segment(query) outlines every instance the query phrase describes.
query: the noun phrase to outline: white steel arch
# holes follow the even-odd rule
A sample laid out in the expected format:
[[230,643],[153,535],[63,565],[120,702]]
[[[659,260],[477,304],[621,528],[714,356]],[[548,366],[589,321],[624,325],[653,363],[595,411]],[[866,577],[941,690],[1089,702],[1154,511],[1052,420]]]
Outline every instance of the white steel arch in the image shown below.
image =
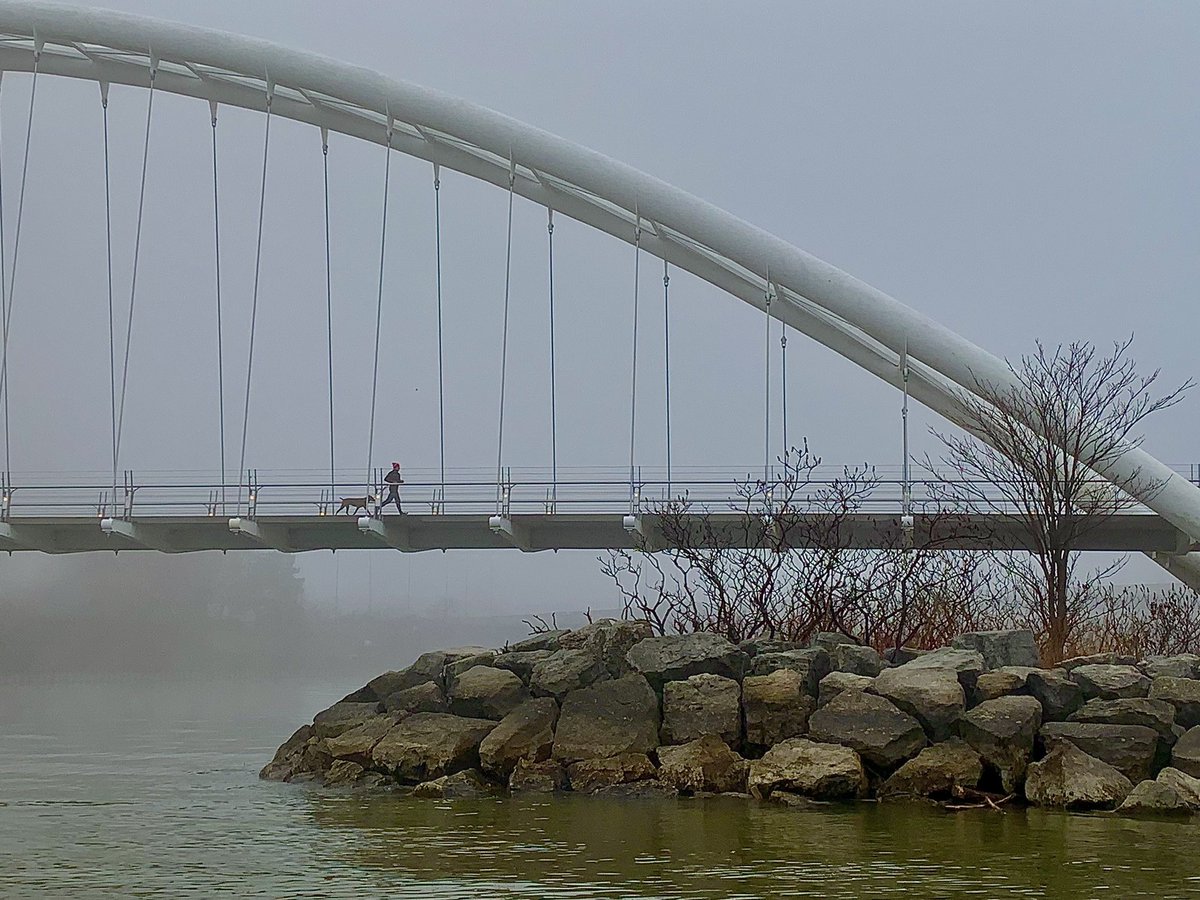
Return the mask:
[[[465,100],[315,54],[293,50],[266,41],[139,16],[33,0],[0,0],[0,72],[37,70],[47,74],[137,86],[148,86],[150,69],[156,70],[155,89],[249,109],[264,109],[270,95],[274,114],[382,145],[388,142],[398,151],[506,188],[515,169],[514,193],[631,243],[640,225],[642,249],[763,310],[767,291],[774,289],[770,313],[896,387],[900,387],[900,354],[907,347],[910,395],[945,418],[970,427],[956,395],[982,384],[1012,386],[1014,377],[1003,361],[924,315],[829,264],[715,206],[615,160]],[[1141,449],[1135,447],[1099,473],[1118,485],[1134,483],[1137,475],[1165,485],[1151,497],[1138,498],[1181,531],[1183,547],[1200,540],[1200,489]],[[1200,553],[1158,559],[1166,568],[1200,587]]]

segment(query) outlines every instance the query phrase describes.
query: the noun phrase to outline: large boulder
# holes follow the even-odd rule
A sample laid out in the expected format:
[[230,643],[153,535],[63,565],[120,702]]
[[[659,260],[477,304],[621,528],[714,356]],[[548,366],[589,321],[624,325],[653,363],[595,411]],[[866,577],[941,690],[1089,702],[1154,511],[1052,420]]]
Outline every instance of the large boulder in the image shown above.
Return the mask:
[[563,702],[555,735],[553,757],[566,762],[615,756],[625,753],[648,753],[659,745],[659,701],[645,678],[637,674],[606,681],[569,693]]
[[481,648],[462,648],[449,659],[443,671],[443,682],[448,691],[452,689],[455,682],[459,676],[472,668],[480,666],[491,666],[497,652]]
[[529,683],[532,693],[537,696],[549,696],[560,700],[568,693],[609,678],[608,671],[600,657],[591,649],[560,649],[535,664],[531,671]]
[[780,640],[771,638],[755,638],[742,641],[738,645],[739,649],[752,658],[760,653],[768,653],[799,649],[804,649],[807,645],[800,642]]
[[953,638],[952,648],[978,651],[982,656],[985,667],[989,669],[1014,666],[1019,667],[1039,667],[1040,660],[1033,632],[1025,629],[1012,630],[982,631],[965,633]]
[[523,759],[535,762],[543,761],[549,758],[553,747],[554,727],[558,717],[558,705],[552,698],[538,698],[527,701],[504,717],[497,726],[482,741],[479,748],[481,768],[486,772],[506,780],[519,761]]
[[822,648],[809,648],[768,653],[761,653],[755,657],[752,663],[752,674],[760,676],[769,674],[780,669],[789,669],[800,674],[804,680],[805,692],[815,698],[821,680],[832,670],[829,652]]
[[926,736],[919,722],[882,697],[858,691],[845,691],[810,716],[808,726],[810,738],[816,742],[841,744],[857,751],[864,761],[880,769],[890,770],[917,754],[926,744]]
[[975,703],[1012,695],[1030,695],[1028,680],[1031,674],[1041,671],[1035,668],[1023,666],[1004,666],[982,674],[977,679],[974,696]]
[[798,673],[789,669],[781,669],[764,676],[746,676],[742,683],[742,706],[746,744],[762,750],[786,739],[804,734],[807,728],[807,722],[817,703],[805,692],[805,679]]
[[555,651],[559,649],[561,638],[567,635],[571,631],[565,630],[552,630],[532,635],[528,638],[505,647],[505,652],[518,652]]
[[912,759],[906,762],[884,782],[879,791],[880,796],[906,796],[945,799],[951,797],[957,790],[978,788],[983,772],[983,762],[978,753],[962,740],[951,739],[942,743],[928,746]]
[[1200,725],[1186,731],[1177,741],[1172,749],[1171,766],[1193,777],[1200,778]]
[[1080,685],[1085,700],[1096,698],[1108,700],[1126,698],[1146,697],[1150,686],[1150,679],[1133,665],[1084,664],[1070,670],[1070,678]]
[[1178,769],[1171,767],[1167,767],[1158,773],[1156,780],[1161,783],[1172,787],[1184,800],[1193,811],[1200,811],[1200,780]]
[[296,773],[300,764],[307,742],[314,737],[312,725],[305,725],[296,730],[277,750],[273,758],[259,773],[260,778],[268,780],[287,781]]
[[901,710],[915,717],[921,724],[931,740],[941,741],[952,735],[958,720],[966,709],[964,691],[954,671],[943,667],[919,667],[920,659],[899,667],[886,669],[875,678],[870,691],[889,700]]
[[1041,704],[1033,697],[1007,696],[985,701],[966,713],[959,722],[960,734],[967,743],[978,752],[989,768],[997,773],[1003,790],[1010,793],[1016,790],[1024,778],[1027,766],[1033,750],[1035,737],[1041,724]]
[[1158,748],[1158,734],[1153,729],[1138,725],[1118,725],[1072,722],[1052,722],[1042,726],[1040,736],[1047,750],[1066,740],[1086,753],[1117,768],[1134,784],[1151,776]]
[[373,718],[381,711],[379,701],[356,702],[350,701],[339,701],[323,711],[317,713],[313,720],[312,735],[319,738],[330,738],[352,729]]
[[1148,656],[1137,665],[1151,680],[1161,676],[1180,678],[1194,679],[1200,677],[1200,656],[1193,654],[1182,654],[1172,656],[1154,655]]
[[853,643],[836,643],[826,649],[829,654],[831,665],[833,671],[871,677],[877,676],[884,667],[884,663],[878,652],[871,647],[858,645]]
[[1148,696],[1153,699],[1165,701],[1171,704],[1175,712],[1175,722],[1186,729],[1200,725],[1200,681],[1191,679],[1168,676],[1160,676],[1153,679]]
[[449,711],[455,715],[470,718],[500,719],[529,699],[529,693],[517,675],[509,670],[481,665],[468,669],[454,679],[449,690]]
[[535,665],[553,655],[553,651],[543,649],[530,651],[511,651],[502,653],[493,658],[492,665],[496,668],[505,669],[513,672],[528,686]]
[[714,735],[730,745],[741,746],[741,688],[737,681],[716,675],[700,674],[681,681],[672,681],[665,684],[663,691],[661,742],[665,744],[679,744],[689,742],[705,735]]
[[551,793],[566,790],[567,786],[565,769],[558,761],[550,759],[538,762],[520,759],[512,771],[509,781],[509,790],[513,793]]
[[653,635],[653,630],[649,622],[643,620],[623,621],[612,619],[600,619],[584,627],[559,637],[559,647],[563,649],[587,650],[599,659],[611,677],[619,677],[629,673],[631,669],[626,657],[629,650],[639,642]]
[[649,637],[635,644],[626,655],[626,660],[633,669],[645,677],[655,689],[660,690],[666,682],[680,680],[699,674],[713,674],[740,681],[747,669],[748,656],[721,635],[705,632],[697,632],[692,634]]
[[622,753],[609,757],[580,760],[568,766],[567,771],[571,789],[580,793],[593,793],[599,790],[619,784],[654,778],[656,774],[656,768],[645,753]]
[[418,784],[412,791],[412,797],[436,799],[471,799],[494,795],[498,791],[497,787],[489,782],[477,771],[469,769]]
[[1154,780],[1144,780],[1136,785],[1116,810],[1119,814],[1135,816],[1191,816],[1192,809],[1185,798],[1171,785]]
[[1172,745],[1176,738],[1173,728],[1174,724],[1175,708],[1165,700],[1142,698],[1132,698],[1113,700],[1103,700],[1098,698],[1089,701],[1069,717],[1069,721],[1091,723],[1123,725],[1139,725],[1154,729],[1162,741]]
[[710,792],[714,793],[741,792],[745,789],[750,764],[717,736],[709,734],[688,743],[677,746],[661,746],[658,751],[659,766],[658,778],[682,793]]
[[1059,667],[1070,672],[1083,665],[1108,665],[1131,666],[1135,665],[1137,661],[1133,656],[1111,652],[1102,652],[1100,653],[1074,657],[1066,659],[1059,663]]
[[1111,809],[1123,801],[1133,787],[1131,781],[1117,769],[1101,760],[1086,753],[1070,742],[1064,741],[1054,746],[1043,760],[1029,764],[1025,784],[1026,800],[1036,805],[1072,809]]
[[380,702],[385,700],[390,694],[427,682],[435,682],[444,688],[443,673],[446,663],[481,652],[484,648],[459,648],[455,650],[441,650],[424,653],[406,669],[384,673],[371,681],[365,686],[347,696],[346,701]]
[[1071,679],[1067,670],[1060,668],[1055,669],[1035,670],[1027,673],[1026,686],[1029,694],[1039,700],[1042,706],[1044,722],[1057,721],[1065,721],[1071,713],[1081,707],[1084,701],[1081,686]]
[[347,759],[362,765],[370,764],[372,751],[376,745],[396,724],[396,719],[387,715],[380,715],[334,737],[326,738],[325,744],[331,756],[336,759]]
[[953,671],[968,698],[972,696],[979,676],[987,670],[982,654],[976,650],[951,648],[944,647],[923,654],[910,662],[904,664],[903,668],[914,670],[936,669]]
[[447,700],[441,687],[436,682],[423,682],[421,684],[394,692],[383,701],[385,712],[400,718],[420,712],[445,712],[447,708]]
[[371,754],[373,767],[393,775],[402,782],[418,783],[477,766],[479,744],[497,726],[495,721],[461,717],[442,713],[418,713],[401,721],[385,734],[374,747]]
[[834,671],[822,678],[818,687],[818,694],[817,707],[824,706],[837,696],[846,691],[854,691],[859,692],[868,690],[874,684],[874,678],[851,673]]
[[867,778],[858,754],[850,748],[835,744],[818,743],[802,738],[792,738],[775,745],[761,759],[751,761],[747,787],[753,796],[760,800],[769,798],[774,791],[784,791],[818,799],[850,799],[863,796],[867,788]]

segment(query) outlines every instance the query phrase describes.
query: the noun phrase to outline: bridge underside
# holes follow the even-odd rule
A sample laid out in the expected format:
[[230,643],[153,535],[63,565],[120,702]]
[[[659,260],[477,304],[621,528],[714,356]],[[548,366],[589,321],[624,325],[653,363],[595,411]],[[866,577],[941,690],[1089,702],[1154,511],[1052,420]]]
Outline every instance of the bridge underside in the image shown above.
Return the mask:
[[[263,516],[253,520],[230,520],[215,516],[99,520],[96,516],[24,517],[0,524],[0,551],[36,551],[62,554],[101,551],[146,550],[175,553],[267,549],[293,552],[390,548],[405,552],[460,549],[519,549],[527,552],[550,550],[669,549],[660,520],[651,513],[632,519],[611,514],[516,515],[500,521],[481,515],[405,515],[375,519],[329,516]],[[1017,520],[997,515],[972,514],[960,516],[914,517],[914,545],[950,549],[1023,549]],[[1077,549],[1174,555],[1193,549],[1179,530],[1159,516],[1127,513],[1113,518],[1090,532]],[[759,522],[731,512],[671,521],[677,534],[691,528],[690,546],[762,547],[771,545]],[[898,516],[864,512],[841,520],[834,543],[852,548],[899,548],[906,544]],[[805,516],[804,534],[822,534],[824,523],[815,516]]]

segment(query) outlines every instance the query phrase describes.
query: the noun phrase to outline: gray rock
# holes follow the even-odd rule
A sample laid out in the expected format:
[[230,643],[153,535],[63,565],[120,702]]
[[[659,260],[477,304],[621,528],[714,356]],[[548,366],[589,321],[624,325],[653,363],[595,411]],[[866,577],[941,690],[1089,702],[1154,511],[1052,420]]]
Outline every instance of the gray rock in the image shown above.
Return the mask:
[[915,665],[918,661],[882,671],[875,679],[870,691],[886,698],[900,709],[916,718],[932,741],[944,740],[953,734],[958,720],[966,709],[964,692],[954,671],[940,667],[926,668]]
[[324,774],[323,783],[328,787],[337,787],[355,785],[368,771],[359,764],[346,759],[337,759],[331,766],[328,772]]
[[926,747],[914,758],[906,762],[884,782],[879,791],[880,797],[910,796],[945,799],[954,795],[957,790],[978,788],[983,772],[983,761],[977,752],[960,739],[952,739]]
[[1030,695],[1028,681],[1030,674],[1041,671],[1035,668],[1020,666],[1004,666],[980,675],[976,683],[974,699],[976,703],[1011,695]]
[[704,632],[690,634],[650,637],[635,644],[625,655],[629,665],[648,680],[655,689],[660,690],[666,682],[685,679],[698,674],[714,674],[740,681],[747,667],[748,656],[722,636]]
[[1175,722],[1186,729],[1200,725],[1200,681],[1191,679],[1166,676],[1159,676],[1153,680],[1149,693],[1149,698],[1169,702],[1174,709]]
[[1200,779],[1195,778],[1180,770],[1172,767],[1167,767],[1158,773],[1156,780],[1161,783],[1172,787],[1193,811],[1200,811]]
[[845,691],[809,717],[809,734],[812,741],[841,744],[857,751],[863,760],[881,769],[890,770],[917,754],[926,744],[926,737],[921,725],[915,718],[899,710],[889,701],[881,697],[857,691]]
[[1176,742],[1172,749],[1171,766],[1193,777],[1200,778],[1200,726],[1195,726],[1184,733]]
[[805,679],[798,673],[789,669],[782,669],[765,676],[746,676],[742,683],[742,705],[746,743],[757,748],[764,749],[788,738],[805,734],[807,722],[816,705],[815,701],[805,693]]
[[1068,658],[1059,663],[1059,667],[1069,672],[1082,665],[1111,665],[1132,666],[1136,664],[1136,659],[1132,656],[1110,652],[1105,652],[1096,654]]
[[1136,816],[1191,816],[1192,808],[1173,786],[1153,780],[1146,780],[1135,785],[1126,798],[1117,808],[1118,814]]
[[1037,668],[1040,664],[1040,658],[1032,630],[1008,630],[968,632],[955,637],[951,644],[953,648],[979,651],[986,669],[1015,666]]
[[1085,700],[1096,698],[1108,700],[1126,698],[1147,697],[1151,681],[1134,666],[1128,665],[1084,664],[1069,670],[1071,679],[1080,685]]
[[1169,744],[1174,744],[1176,737],[1173,731],[1175,708],[1164,700],[1141,698],[1132,698],[1113,700],[1102,700],[1097,698],[1089,701],[1069,717],[1069,721],[1078,722],[1123,725],[1139,725],[1154,729],[1162,740]]
[[770,653],[760,653],[752,662],[752,675],[766,675],[781,669],[789,669],[800,674],[804,680],[806,694],[816,697],[820,680],[831,672],[831,662],[828,652],[820,647],[807,649],[785,651]]
[[903,668],[914,669],[944,669],[954,672],[967,697],[972,696],[979,676],[986,670],[982,654],[975,650],[948,648],[943,647],[924,654],[904,665]]
[[630,675],[604,682],[569,693],[563,702],[556,731],[553,752],[554,758],[568,762],[616,756],[623,753],[648,753],[658,746],[660,725],[658,700],[646,679],[640,675]]
[[404,670],[388,672],[378,676],[362,688],[346,697],[346,701],[380,702],[393,693],[430,681],[434,682],[444,688],[443,671],[447,662],[455,658],[454,651],[439,651],[422,654],[417,660]]
[[420,712],[446,712],[447,703],[443,690],[435,682],[425,682],[418,685],[392,693],[385,699],[383,704],[386,712],[400,718]]
[[640,620],[620,621],[613,619],[600,619],[559,638],[559,648],[587,650],[600,659],[609,675],[615,678],[629,674],[632,670],[626,658],[628,651],[639,642],[654,635],[650,622]]
[[417,713],[396,724],[374,747],[371,754],[373,767],[393,775],[402,782],[418,783],[477,766],[479,744],[497,725],[493,721],[461,717],[442,713]]
[[259,773],[259,777],[266,780],[287,781],[296,772],[308,740],[313,737],[313,725],[304,725],[292,734],[277,750],[273,758]]
[[1137,725],[1118,725],[1072,722],[1053,722],[1042,725],[1040,735],[1048,751],[1064,740],[1073,744],[1086,753],[1111,765],[1121,771],[1133,784],[1150,777],[1158,747],[1158,734],[1153,729]]
[[803,649],[807,646],[801,642],[779,640],[766,638],[757,638],[739,642],[738,647],[751,658],[761,653],[779,652],[798,649]]
[[448,697],[450,713],[468,718],[501,719],[529,699],[530,695],[519,677],[510,671],[489,666],[475,666],[457,675],[451,684]]
[[663,690],[661,741],[665,744],[680,744],[695,740],[705,735],[714,735],[732,746],[741,746],[741,688],[737,681],[717,675],[701,674],[679,681],[665,683]]
[[558,707],[553,698],[539,698],[527,701],[504,717],[497,726],[482,741],[479,748],[481,768],[486,772],[506,780],[519,761],[541,762],[549,758],[553,747],[554,727],[558,718]]
[[549,696],[560,700],[568,693],[609,678],[608,672],[602,660],[590,649],[560,649],[533,666],[529,682],[532,693],[537,696]]
[[497,654],[493,651],[480,648],[461,648],[465,650],[476,650],[480,652],[465,652],[461,655],[455,655],[450,658],[443,671],[443,683],[448,691],[452,691],[455,681],[464,673],[475,667],[482,666],[490,666]]
[[683,745],[660,747],[658,751],[659,767],[657,775],[660,780],[682,793],[713,792],[741,792],[745,790],[750,764],[715,735],[707,735]]
[[495,668],[506,669],[517,675],[528,686],[535,665],[553,655],[553,650],[535,650],[533,651],[511,651],[499,654],[494,659],[492,664]]
[[436,779],[418,784],[412,791],[412,797],[435,799],[467,799],[484,797],[496,794],[498,789],[475,770],[465,770],[443,776]]
[[1081,707],[1084,701],[1082,690],[1078,684],[1070,679],[1068,672],[1064,669],[1034,670],[1028,674],[1026,684],[1029,693],[1041,702],[1043,710],[1043,721],[1065,721],[1071,713]]
[[325,745],[333,759],[347,759],[365,766],[370,764],[374,747],[396,724],[396,719],[388,715],[378,715],[357,726],[334,737],[326,738]]
[[1194,679],[1200,676],[1200,656],[1193,654],[1182,654],[1171,656],[1148,656],[1137,665],[1146,675],[1152,679],[1162,676]]
[[647,779],[611,785],[597,789],[592,793],[595,797],[625,801],[639,801],[643,800],[660,801],[676,797],[676,792],[673,787],[660,781],[652,779]]
[[837,672],[848,673],[862,676],[875,677],[884,667],[883,660],[873,648],[869,647],[843,643],[832,646],[828,651],[830,655],[832,669]]
[[1025,785],[1025,795],[1028,801],[1036,805],[1072,809],[1112,809],[1124,800],[1132,788],[1132,782],[1116,768],[1086,753],[1066,740],[1054,746],[1042,761],[1029,764]]
[[818,743],[802,738],[792,738],[775,745],[760,759],[751,762],[747,788],[757,800],[767,799],[775,792],[780,790],[818,799],[851,799],[863,796],[867,788],[867,779],[860,759],[854,750],[840,745]]
[[567,790],[566,771],[558,761],[548,760],[537,762],[521,759],[517,763],[509,779],[509,790],[513,793],[552,793]]
[[821,680],[818,689],[818,707],[825,705],[837,696],[846,691],[865,691],[870,689],[875,681],[872,677],[844,672],[832,672]]
[[561,638],[570,633],[569,630],[553,630],[546,632],[532,635],[528,638],[508,646],[505,652],[518,652],[555,651],[559,649]]
[[1041,704],[1033,697],[1007,696],[986,701],[966,713],[959,723],[960,734],[969,745],[978,752],[986,764],[998,774],[1004,791],[1011,793],[1022,783],[1033,750],[1035,737],[1041,724]]
[[885,650],[881,655],[887,665],[898,666],[906,664],[924,655],[927,651],[918,648],[908,647],[892,647]]
[[857,641],[850,637],[838,632],[816,632],[810,637],[809,647],[824,649],[832,654],[834,649],[839,646],[859,646]]
[[654,778],[656,774],[656,768],[645,753],[623,753],[611,757],[586,759],[575,762],[568,766],[567,771],[571,789],[580,793],[593,793],[599,790],[619,784]]
[[315,715],[312,736],[323,738],[333,737],[353,728],[374,717],[380,712],[380,704],[376,701],[360,702],[340,701]]

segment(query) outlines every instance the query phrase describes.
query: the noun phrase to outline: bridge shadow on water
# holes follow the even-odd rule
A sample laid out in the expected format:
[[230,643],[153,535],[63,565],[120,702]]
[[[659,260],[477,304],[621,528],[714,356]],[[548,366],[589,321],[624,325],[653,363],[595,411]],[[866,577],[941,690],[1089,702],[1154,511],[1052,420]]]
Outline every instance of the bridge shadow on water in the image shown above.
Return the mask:
[[1200,826],[1026,810],[949,812],[920,806],[867,803],[801,811],[729,798],[662,800],[610,800],[582,797],[433,802],[398,798],[311,794],[308,799],[312,822],[324,831],[341,830],[337,864],[365,871],[380,884],[424,897],[833,897],[1092,897],[1180,897],[1200,895],[1200,868],[1191,856]]

